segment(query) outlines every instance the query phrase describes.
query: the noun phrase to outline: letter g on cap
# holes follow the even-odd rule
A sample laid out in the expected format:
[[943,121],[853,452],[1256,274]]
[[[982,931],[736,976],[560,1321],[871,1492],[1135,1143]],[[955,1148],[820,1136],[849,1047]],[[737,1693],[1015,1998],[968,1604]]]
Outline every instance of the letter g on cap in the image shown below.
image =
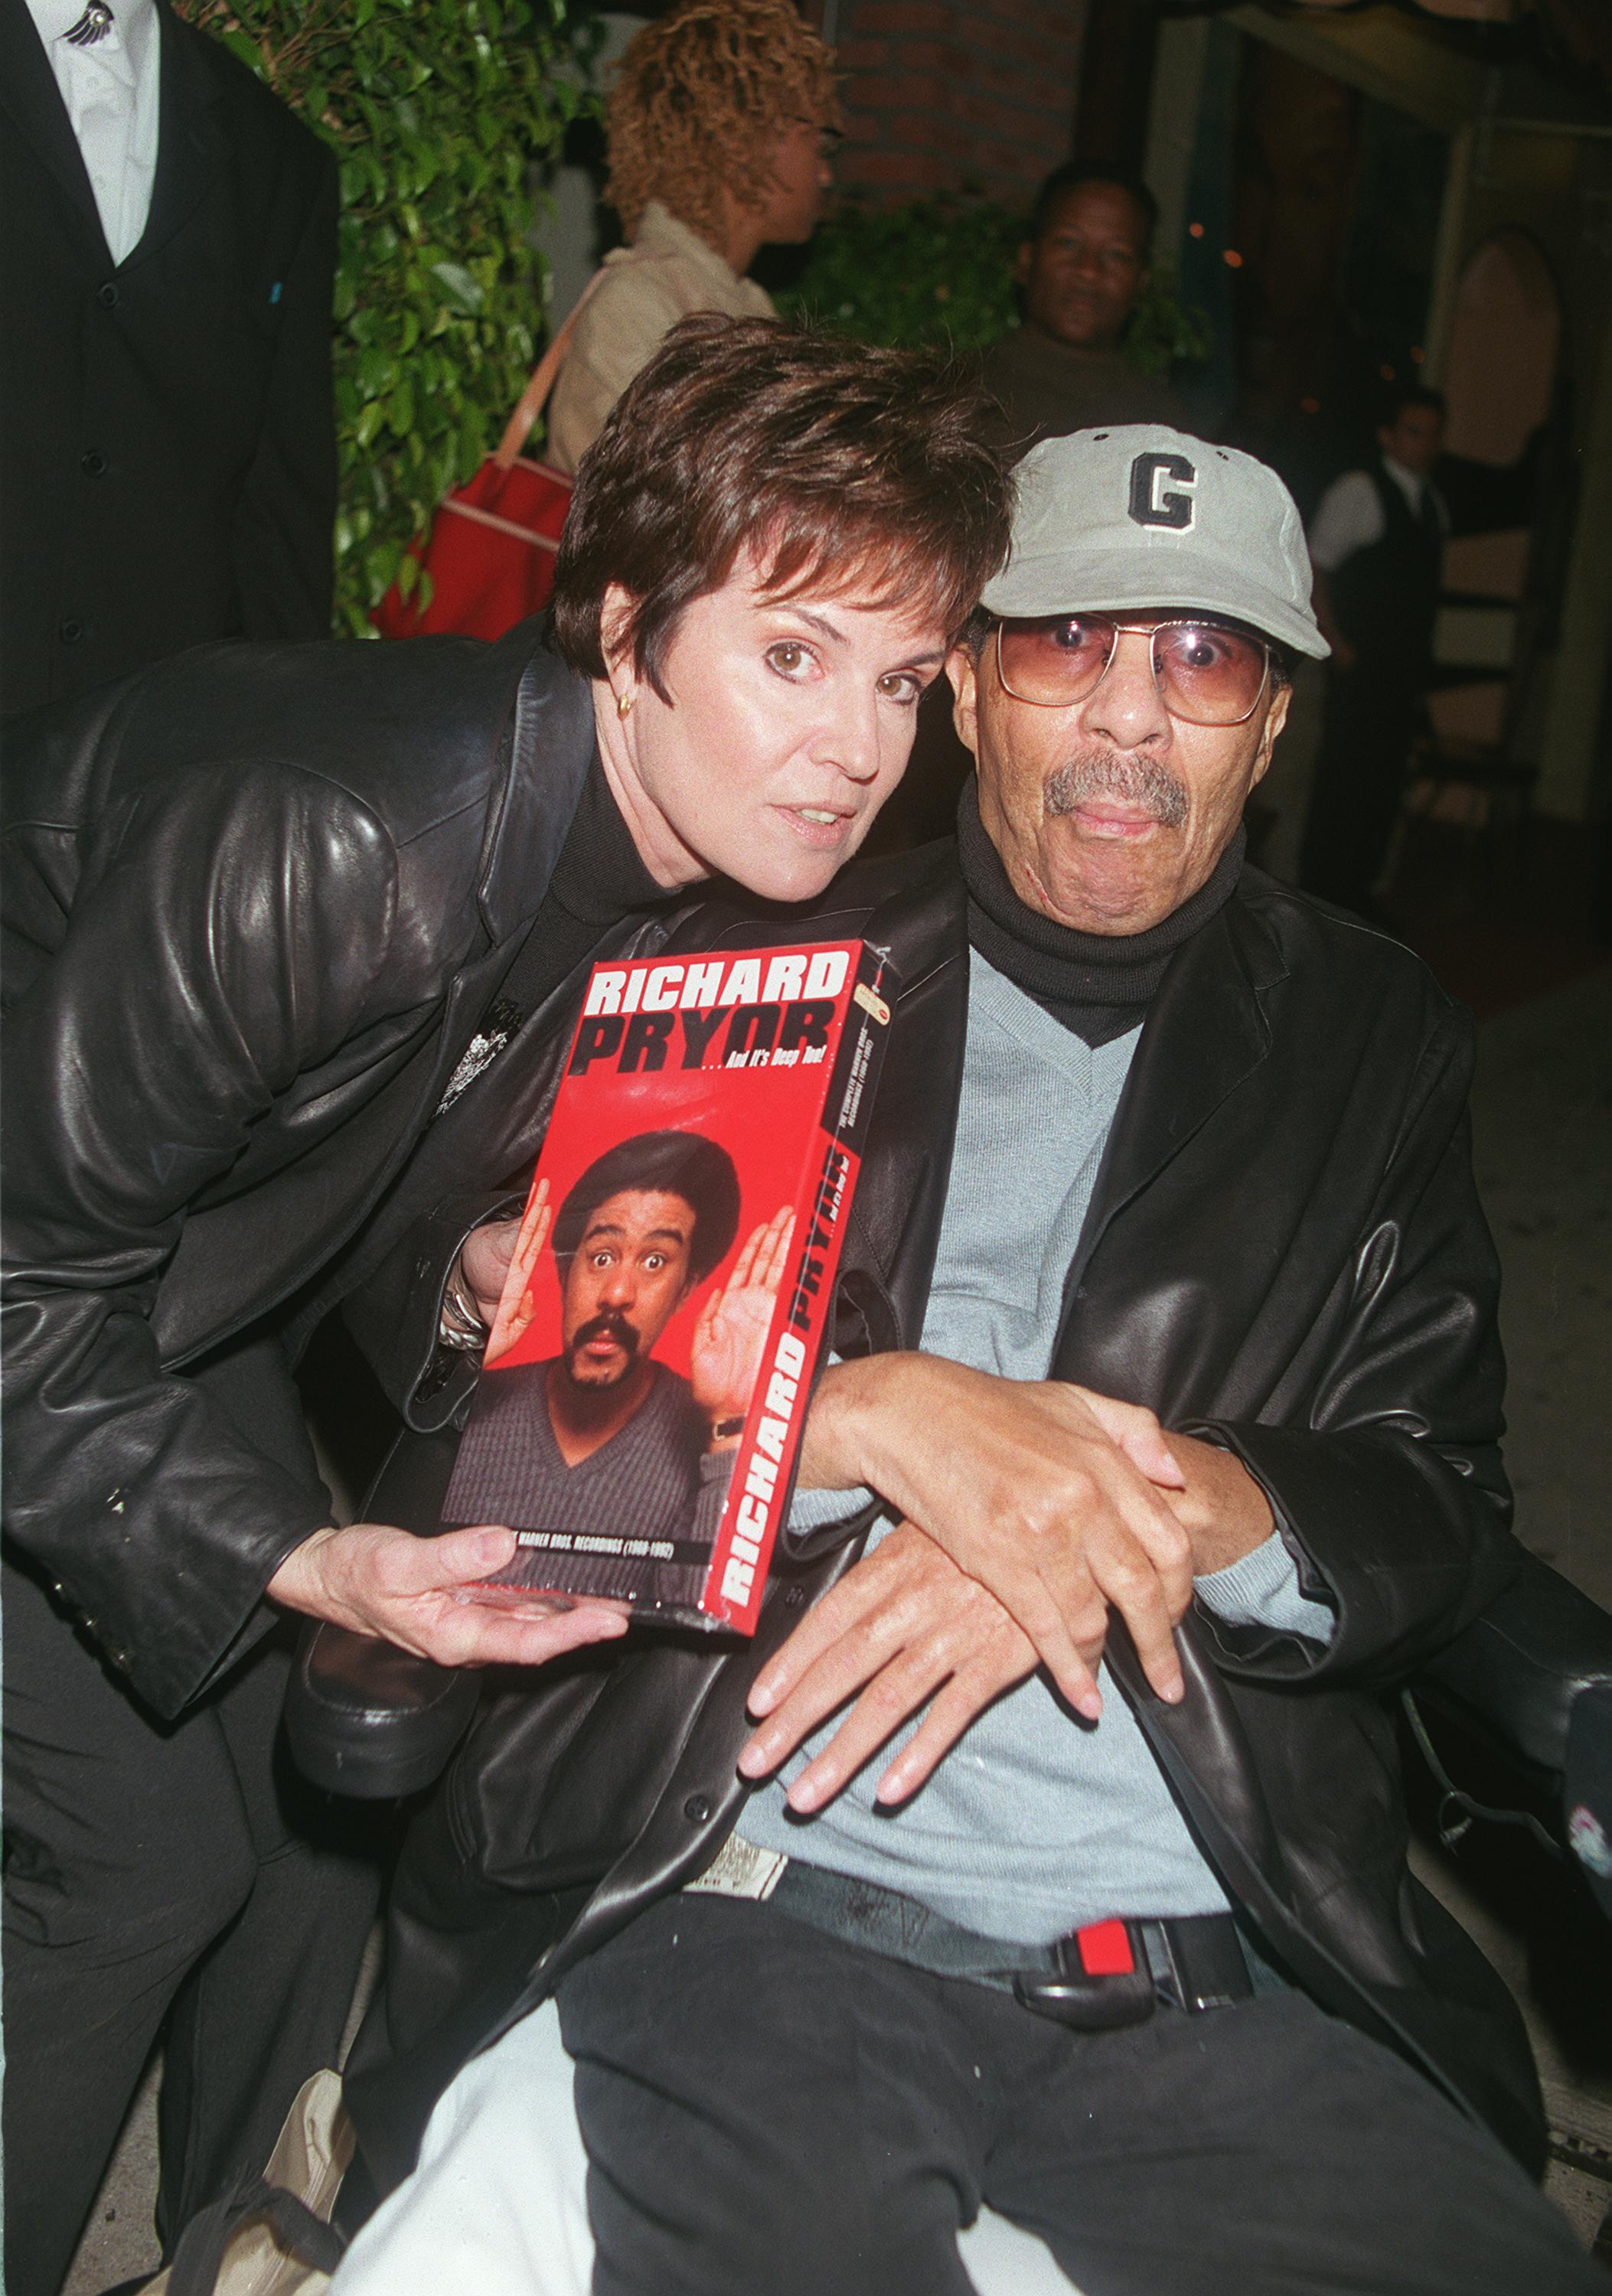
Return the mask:
[[[1131,520],[1140,526],[1189,531],[1195,522],[1196,504],[1190,495],[1178,489],[1197,486],[1196,465],[1180,454],[1150,451],[1137,455],[1131,466],[1128,510]],[[1173,487],[1163,483],[1167,480],[1177,482]]]

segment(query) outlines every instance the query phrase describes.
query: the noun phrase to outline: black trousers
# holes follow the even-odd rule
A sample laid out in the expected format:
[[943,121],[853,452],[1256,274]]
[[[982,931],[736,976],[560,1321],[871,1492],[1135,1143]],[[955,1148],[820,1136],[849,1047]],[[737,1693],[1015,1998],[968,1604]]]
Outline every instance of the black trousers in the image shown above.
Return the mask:
[[1332,675],[1300,857],[1299,881],[1304,890],[1353,910],[1365,908],[1385,862],[1401,805],[1410,748],[1419,722],[1425,674],[1418,665],[1375,661],[1364,654],[1351,672]]
[[1011,1995],[909,1969],[748,1902],[687,1894],[661,1902],[563,1980],[557,1998],[589,2161],[588,2205],[597,2244],[594,2296],[969,2296],[955,2240],[983,2203],[1040,2235],[1086,2296],[1593,2296],[1605,2284],[1521,2169],[1415,2073],[1296,1993],[1277,1994],[1193,2018],[1162,2007],[1143,2025],[1105,2036],[1075,2035],[1021,2008]]
[[8,1559],[4,1568],[6,1845],[4,1915],[5,2285],[10,2296],[55,2296],[152,2045],[164,2038],[159,2226],[166,2242],[239,2173],[260,2174],[289,2104],[306,2076],[335,2058],[378,1889],[378,1865],[356,1821],[300,1784],[275,1743],[290,1655],[288,1632],[259,1646],[218,1690],[172,1726],[155,1722],[101,1664],[29,1572]]

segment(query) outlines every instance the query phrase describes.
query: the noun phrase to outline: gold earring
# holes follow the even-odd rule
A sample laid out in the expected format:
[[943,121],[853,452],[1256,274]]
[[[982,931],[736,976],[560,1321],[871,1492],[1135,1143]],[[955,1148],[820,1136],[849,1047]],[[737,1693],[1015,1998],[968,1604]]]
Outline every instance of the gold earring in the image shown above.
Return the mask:
[[636,694],[634,691],[629,690],[616,696],[616,708],[619,720],[626,720],[634,707]]

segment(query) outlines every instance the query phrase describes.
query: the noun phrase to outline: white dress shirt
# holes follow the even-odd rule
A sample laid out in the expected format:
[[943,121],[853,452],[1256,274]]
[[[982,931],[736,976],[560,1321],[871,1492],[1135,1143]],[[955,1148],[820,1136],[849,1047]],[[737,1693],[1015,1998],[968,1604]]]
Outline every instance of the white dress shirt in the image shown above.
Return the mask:
[[[1312,564],[1331,574],[1351,556],[1381,540],[1386,528],[1381,501],[1369,472],[1359,469],[1345,472],[1327,488],[1313,515],[1307,539]],[[1430,481],[1385,455],[1381,458],[1382,467],[1403,496],[1413,516],[1420,522]],[[1449,532],[1449,518],[1436,488],[1432,489],[1435,512],[1443,532]]]
[[84,0],[29,0],[29,12],[53,70],[87,173],[114,266],[124,262],[143,234],[150,209],[158,152],[160,102],[160,23],[154,0],[111,0],[115,20],[100,39],[89,45],[73,45],[63,37],[84,13]]

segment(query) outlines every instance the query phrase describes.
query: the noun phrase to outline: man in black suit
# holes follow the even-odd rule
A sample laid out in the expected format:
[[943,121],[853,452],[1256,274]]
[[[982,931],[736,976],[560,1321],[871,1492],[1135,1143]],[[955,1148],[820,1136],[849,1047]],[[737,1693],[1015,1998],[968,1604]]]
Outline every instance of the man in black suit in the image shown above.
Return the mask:
[[315,638],[329,632],[335,478],[329,342],[338,191],[333,154],[225,50],[177,19],[164,0],[119,0],[80,9],[70,0],[0,0],[0,98],[8,130],[0,144],[0,483],[6,511],[0,550],[0,706],[12,712],[82,693],[198,643],[231,636]]

